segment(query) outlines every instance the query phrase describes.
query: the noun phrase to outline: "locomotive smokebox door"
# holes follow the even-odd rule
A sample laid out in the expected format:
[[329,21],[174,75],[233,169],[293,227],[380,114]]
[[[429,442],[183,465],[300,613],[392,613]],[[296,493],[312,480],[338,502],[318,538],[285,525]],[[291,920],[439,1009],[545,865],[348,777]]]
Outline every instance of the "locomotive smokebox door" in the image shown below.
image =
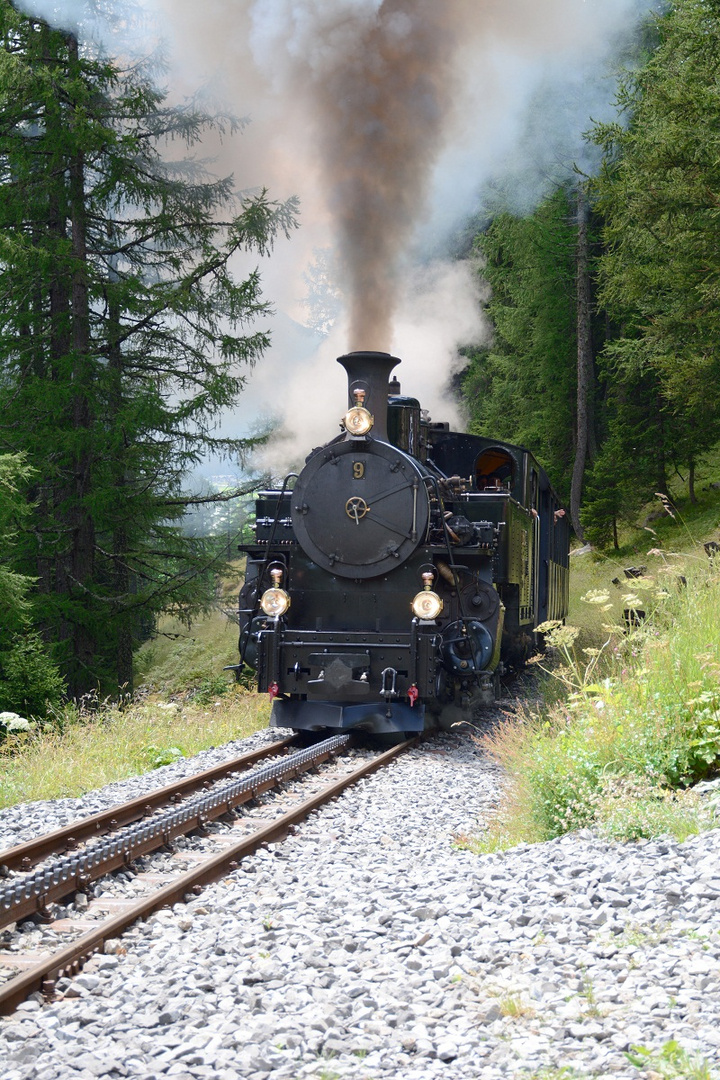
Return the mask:
[[292,494],[291,513],[295,536],[306,555],[320,568],[343,578],[364,579],[387,573],[403,563],[426,538],[430,516],[430,499],[419,462],[387,442],[389,375],[400,359],[381,352],[356,352],[337,358],[348,374],[348,411],[345,417],[346,440],[333,443],[312,455],[301,473]]
[[410,457],[388,444],[374,440],[361,443],[354,440],[334,444],[316,453],[303,469],[292,493],[291,510],[293,526],[297,540],[310,559],[323,569],[341,577],[359,579],[374,577],[396,568],[408,558],[425,539],[430,515],[429,496],[419,467]]

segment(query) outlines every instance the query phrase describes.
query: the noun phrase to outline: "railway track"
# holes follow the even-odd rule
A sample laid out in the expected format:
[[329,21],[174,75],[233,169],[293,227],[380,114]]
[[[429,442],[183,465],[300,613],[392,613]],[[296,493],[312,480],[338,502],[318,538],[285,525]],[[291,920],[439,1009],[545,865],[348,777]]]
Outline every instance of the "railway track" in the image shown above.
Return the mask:
[[[382,767],[414,742],[407,742],[355,764],[347,758],[338,763],[342,774],[327,784],[317,775],[313,794],[301,800],[293,787],[288,790],[292,805],[273,820],[251,824],[251,818],[237,815],[237,809],[274,788],[286,786],[349,748],[350,736],[338,735],[305,749],[295,750],[290,740],[270,746],[269,752],[290,751],[265,764],[256,765],[268,752],[259,751],[157,791],[151,799],[143,797],[0,854],[5,880],[0,886],[0,927],[33,917],[72,941],[38,954],[0,951],[0,967],[22,969],[0,985],[0,1013],[9,1013],[36,990],[53,997],[59,980],[75,975],[90,956],[102,950],[104,943],[119,936],[129,926],[162,907],[196,897],[207,884],[238,868],[239,862],[265,844],[277,842],[314,811],[365,776]],[[169,873],[136,873],[150,852],[170,849],[178,837],[213,831],[203,846],[212,850],[185,852],[170,860]],[[97,897],[87,903],[90,884],[118,871],[132,874],[146,891],[139,899]],[[82,918],[53,920],[59,901],[74,896],[87,898]],[[217,784],[218,779],[253,764],[257,766]]]
[[[6,877],[10,871],[27,871],[47,857],[72,850],[80,843],[148,816],[168,803],[177,801],[268,758],[277,756],[297,746],[294,739],[284,739],[267,745],[180,780],[105,811],[89,816],[0,853],[0,877]],[[4,925],[0,915],[0,926]]]

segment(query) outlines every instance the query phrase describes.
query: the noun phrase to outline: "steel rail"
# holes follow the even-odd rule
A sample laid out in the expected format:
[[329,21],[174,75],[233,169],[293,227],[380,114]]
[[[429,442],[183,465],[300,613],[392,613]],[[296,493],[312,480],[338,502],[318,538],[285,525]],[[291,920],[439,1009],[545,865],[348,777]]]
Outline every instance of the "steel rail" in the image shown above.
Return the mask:
[[271,788],[325,760],[349,743],[350,735],[336,735],[310,747],[278,759],[244,774],[203,794],[188,799],[170,809],[117,830],[76,852],[71,852],[23,877],[10,880],[0,887],[0,927],[35,914],[49,919],[48,905],[62,899],[74,891],[85,891],[90,882],[120,867],[131,864],[134,859],[169,844],[175,838],[193,831]]
[[351,773],[329,785],[276,820],[214,855],[193,870],[187,872],[152,895],[128,907],[126,911],[106,921],[71,944],[0,986],[0,1015],[10,1013],[33,992],[41,991],[51,996],[58,978],[77,973],[85,961],[101,949],[105,941],[116,937],[138,920],[147,917],[158,909],[183,901],[190,892],[194,899],[201,887],[217,880],[228,871],[237,870],[240,860],[254,853],[259,847],[282,839],[313,812],[340,794],[347,788],[378,769],[418,742],[417,738],[395,746],[362,765]]
[[44,835],[0,852],[0,875],[5,876],[11,871],[26,871],[49,856],[73,849],[77,844],[97,836],[104,831],[124,826],[149,815],[168,802],[180,800],[198,789],[214,783],[232,773],[248,767],[265,758],[281,753],[296,744],[294,739],[284,739],[247,753],[208,769],[96,814],[76,821]]

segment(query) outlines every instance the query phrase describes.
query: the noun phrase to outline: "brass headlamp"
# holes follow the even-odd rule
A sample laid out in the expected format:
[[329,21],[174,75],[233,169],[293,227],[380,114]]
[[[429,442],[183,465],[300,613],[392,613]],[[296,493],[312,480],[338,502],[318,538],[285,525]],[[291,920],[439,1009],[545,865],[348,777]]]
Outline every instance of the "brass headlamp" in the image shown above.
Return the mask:
[[441,613],[443,609],[443,602],[439,595],[431,590],[435,575],[431,572],[423,572],[422,577],[424,584],[423,590],[414,597],[411,606],[413,614],[419,619],[430,621],[435,620]]
[[286,613],[292,601],[289,595],[281,586],[283,575],[282,569],[276,567],[270,570],[273,586],[265,591],[261,597],[260,604],[262,611],[270,617],[279,617]]
[[374,423],[374,418],[364,406],[366,395],[365,389],[355,389],[353,392],[355,400],[355,405],[346,412],[342,422],[347,432],[352,435],[361,436],[368,434]]

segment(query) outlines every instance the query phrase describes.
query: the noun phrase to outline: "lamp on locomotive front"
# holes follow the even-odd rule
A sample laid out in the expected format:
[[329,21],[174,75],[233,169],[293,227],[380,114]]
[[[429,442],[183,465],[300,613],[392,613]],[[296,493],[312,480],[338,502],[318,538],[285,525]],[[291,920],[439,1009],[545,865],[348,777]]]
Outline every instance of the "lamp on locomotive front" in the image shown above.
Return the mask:
[[278,568],[270,569],[270,575],[274,585],[263,593],[260,604],[263,611],[268,617],[278,618],[287,612],[291,603],[291,599],[288,593],[281,587],[283,575],[282,569]]
[[443,601],[438,594],[431,590],[435,575],[431,572],[423,572],[422,577],[424,584],[423,590],[414,597],[411,604],[412,611],[416,618],[426,621],[434,621],[441,613],[443,609]]
[[366,436],[374,425],[374,418],[364,406],[366,392],[362,389],[354,389],[355,404],[345,414],[342,422],[347,432],[354,436]]

